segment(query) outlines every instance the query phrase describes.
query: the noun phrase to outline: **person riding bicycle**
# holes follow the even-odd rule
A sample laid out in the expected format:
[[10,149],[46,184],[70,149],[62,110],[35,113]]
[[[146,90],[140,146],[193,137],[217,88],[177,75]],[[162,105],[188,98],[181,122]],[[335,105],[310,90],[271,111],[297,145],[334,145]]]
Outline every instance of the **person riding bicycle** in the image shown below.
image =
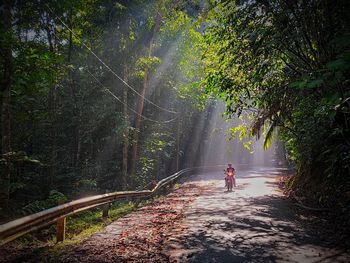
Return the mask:
[[229,163],[227,168],[226,169],[225,173],[226,175],[225,180],[225,184],[227,184],[228,180],[233,180],[233,184],[235,188],[236,187],[235,174],[235,168],[231,166],[233,165]]

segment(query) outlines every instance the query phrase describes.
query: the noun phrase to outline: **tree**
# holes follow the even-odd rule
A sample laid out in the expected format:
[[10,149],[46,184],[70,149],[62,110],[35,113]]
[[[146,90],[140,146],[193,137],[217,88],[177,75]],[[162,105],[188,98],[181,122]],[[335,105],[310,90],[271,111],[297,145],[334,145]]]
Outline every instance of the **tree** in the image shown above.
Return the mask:
[[3,78],[1,92],[1,111],[2,143],[2,153],[5,163],[5,171],[3,172],[4,180],[4,206],[7,210],[10,196],[10,184],[11,174],[10,170],[11,146],[11,104],[12,80],[13,76],[12,47],[12,1],[4,1],[3,8],[3,13],[2,28],[3,34],[5,34],[7,38],[2,39],[4,44],[2,51],[3,55]]
[[[193,127],[192,118],[201,114],[196,107],[199,95],[193,96],[192,82],[200,80],[188,72],[200,64],[198,46],[194,50],[193,42],[199,43],[200,36],[195,20],[200,9],[190,1],[119,1],[99,0],[87,1],[76,0],[45,3],[41,1],[16,1],[11,4],[11,29],[1,31],[2,54],[0,61],[1,73],[11,72],[11,118],[3,118],[0,123],[3,129],[10,120],[11,149],[7,151],[2,147],[2,153],[10,152],[8,163],[1,159],[1,186],[6,185],[6,198],[1,199],[9,202],[9,209],[1,216],[15,216],[39,211],[57,204],[55,195],[67,200],[82,196],[129,188],[145,188],[151,181],[161,179],[183,166],[186,154],[185,139]],[[132,177],[127,172],[134,163],[140,167]],[[5,165],[10,168],[11,182],[5,184],[7,172]],[[176,108],[180,109],[178,115],[168,112]],[[7,141],[6,132],[2,130],[2,141]],[[11,54],[10,60],[5,59],[4,54]],[[137,136],[136,143],[133,144],[132,136]]]
[[286,143],[290,158],[294,161],[298,172],[299,180],[295,180],[296,184],[306,187],[316,181],[323,182],[332,179],[330,183],[336,187],[329,193],[314,194],[320,200],[320,196],[334,195],[335,188],[340,187],[349,179],[341,175],[350,173],[348,165],[349,144],[347,140],[349,115],[346,111],[350,85],[346,84],[349,77],[349,59],[347,55],[349,48],[349,20],[346,15],[349,10],[349,4],[345,1],[332,2],[325,0],[303,1],[258,1],[222,1],[213,2],[205,35],[207,49],[204,54],[206,65],[206,77],[204,83],[207,94],[216,94],[225,100],[227,107],[227,114],[233,116],[243,115],[252,120],[250,125],[245,125],[232,130],[239,133],[260,136],[262,129],[265,137],[265,147],[269,146],[274,131],[278,128],[281,136]]

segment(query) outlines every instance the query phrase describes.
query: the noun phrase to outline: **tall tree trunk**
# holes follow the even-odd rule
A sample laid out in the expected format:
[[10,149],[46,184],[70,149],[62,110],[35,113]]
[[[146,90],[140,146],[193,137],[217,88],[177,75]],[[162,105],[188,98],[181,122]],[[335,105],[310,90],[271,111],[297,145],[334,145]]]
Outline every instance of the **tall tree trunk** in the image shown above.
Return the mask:
[[52,37],[52,30],[54,30],[51,24],[51,19],[48,12],[47,14],[46,12],[46,17],[44,18],[46,18],[44,27],[46,30],[47,38],[49,46],[49,51],[53,53],[54,51],[54,47]]
[[[50,163],[49,176],[49,185],[51,190],[54,186],[55,182],[55,178],[57,147],[57,142],[56,119],[56,84],[50,90],[48,96],[48,111],[50,126],[51,127],[49,132],[51,143]],[[48,12],[46,15],[46,23],[44,26],[46,30],[47,38],[49,46],[49,50],[51,53],[55,53],[54,42],[55,41],[52,37],[52,30],[56,30],[51,26],[51,19]]]
[[57,142],[56,121],[56,94],[55,87],[54,85],[49,92],[48,99],[48,103],[49,111],[48,109],[49,115],[49,119],[51,126],[50,131],[51,147],[50,162],[49,181],[50,187],[51,189],[54,185],[55,171],[56,168]]
[[[81,133],[82,135],[81,126],[81,113],[78,107],[77,102],[77,97],[74,89],[76,85],[75,82],[73,69],[69,69],[69,75],[70,85],[69,83],[71,93],[73,100],[73,113],[75,122],[74,125],[75,129],[74,130],[74,140],[72,152],[72,165],[76,173],[80,171],[81,161],[80,163],[81,155]],[[72,59],[73,45],[73,32],[72,34],[73,29],[72,16],[73,11],[71,7],[69,14],[69,28],[71,29],[69,32],[69,43],[68,56],[67,60],[69,64]]]
[[135,174],[136,163],[137,159],[137,152],[138,148],[139,134],[141,126],[141,116],[143,112],[144,104],[144,98],[148,85],[148,72],[145,72],[145,76],[144,76],[142,89],[140,93],[141,95],[138,102],[136,112],[138,113],[135,117],[133,137],[132,147],[131,160],[131,171],[130,169],[131,174]]
[[72,29],[73,31],[72,24],[72,7],[69,12],[69,27],[71,30],[69,32],[69,44],[68,55],[68,59],[67,59],[69,63],[71,60],[71,58],[73,46],[72,36],[73,38]]
[[[11,45],[9,40],[5,45],[2,50],[3,54],[4,72],[1,90],[1,115],[2,137],[2,153],[6,160],[6,162],[3,173],[4,179],[3,200],[5,209],[7,210],[10,196],[11,163],[10,157],[7,153],[11,152],[11,94],[13,73],[12,54],[12,50]],[[12,6],[11,8],[12,0],[4,0],[3,5],[3,24],[5,32],[11,37],[11,25],[12,17],[11,12]]]
[[[141,124],[141,116],[143,112],[144,104],[144,99],[149,83],[149,74],[151,74],[147,71],[146,70],[143,81],[143,85],[140,93],[141,95],[138,102],[136,112],[138,113],[136,117],[135,118],[133,138],[132,146],[131,165],[130,173],[135,174],[136,163],[137,159],[137,155],[139,139],[139,135]],[[155,24],[152,31],[152,34],[150,38],[148,49],[148,56],[151,57],[153,49],[153,44],[156,33],[159,31],[162,18],[162,15],[158,12],[154,19],[155,20]]]
[[180,118],[178,118],[177,120],[177,124],[176,141],[176,172],[179,171],[180,165],[179,166],[180,152]]
[[[124,106],[123,104],[124,123],[123,142],[123,147],[122,154],[123,152],[122,169],[122,184],[123,190],[127,188],[128,182],[128,158],[129,138],[129,120],[127,104],[128,100],[128,88],[124,84],[123,97]],[[126,82],[128,78],[128,76],[127,69],[125,69],[124,72],[124,78]]]

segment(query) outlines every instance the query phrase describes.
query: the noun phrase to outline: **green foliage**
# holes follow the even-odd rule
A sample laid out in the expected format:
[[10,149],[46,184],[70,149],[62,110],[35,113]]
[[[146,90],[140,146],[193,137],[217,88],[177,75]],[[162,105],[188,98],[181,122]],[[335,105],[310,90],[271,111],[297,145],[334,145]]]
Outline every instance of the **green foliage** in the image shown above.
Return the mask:
[[[280,137],[285,141],[289,157],[293,161],[299,176],[297,182],[306,187],[303,181],[322,182],[332,180],[331,185],[343,187],[344,183],[349,181],[349,164],[350,144],[348,139],[350,135],[349,124],[350,117],[349,104],[350,88],[349,84],[350,52],[349,21],[346,16],[350,9],[346,1],[338,1],[332,8],[327,5],[327,1],[317,0],[296,2],[280,1],[244,1],[236,2],[223,0],[211,2],[204,39],[204,50],[203,54],[206,76],[204,82],[206,94],[217,96],[226,102],[228,116],[244,116],[247,111],[253,120],[250,125],[245,123],[230,130],[233,134],[237,134],[241,139],[251,135],[259,137],[262,129],[264,129],[264,149],[269,146],[275,130],[278,129]],[[325,202],[325,196],[330,200],[331,192],[320,199]]]
[[160,58],[156,57],[142,57],[137,60],[136,65],[137,70],[135,74],[138,77],[142,79],[145,75],[146,74],[149,72],[155,71],[157,64],[158,66],[161,62]]
[[51,190],[46,200],[37,200],[33,202],[28,204],[21,209],[21,213],[24,215],[32,214],[58,205],[63,203],[67,201],[67,197],[62,193],[56,190]]
[[232,139],[238,135],[239,140],[241,141],[244,148],[251,151],[252,150],[251,145],[252,145],[251,132],[249,124],[247,122],[243,121],[243,118],[239,118],[241,119],[241,124],[238,125],[229,129],[229,134],[227,135],[231,135],[227,138]]
[[[6,32],[0,27],[0,46],[11,48],[13,65],[11,95],[11,142],[12,151],[1,156],[0,165],[1,206],[8,201],[7,208],[1,207],[5,219],[42,210],[57,204],[50,191],[58,191],[71,200],[84,196],[130,188],[143,188],[152,180],[157,180],[174,172],[175,156],[185,157],[185,145],[177,150],[175,143],[178,122],[182,128],[180,132],[185,137],[190,134],[193,126],[191,119],[200,113],[196,108],[200,94],[190,85],[201,80],[203,73],[200,69],[200,42],[202,38],[195,20],[200,10],[197,1],[177,1],[161,0],[143,1],[67,0],[44,3],[36,1],[15,1],[12,6],[12,28]],[[161,123],[175,116],[164,111],[145,101],[141,129],[136,129],[133,122],[139,98],[129,87],[125,95],[126,86],[111,70],[123,79],[138,92],[144,84],[145,73],[152,86],[146,93],[147,98],[162,107],[179,111],[179,119],[166,123]],[[128,143],[128,164],[130,168],[132,139],[134,132],[140,132],[139,146],[137,161],[141,168],[132,180],[123,172],[123,146]],[[4,59],[0,56],[0,71],[4,72]],[[127,113],[120,101],[127,102]],[[10,179],[6,178],[7,167],[10,172]],[[153,30],[158,21],[159,30]],[[8,195],[2,193],[8,190]]]
[[55,226],[48,229],[42,229],[38,235],[28,234],[19,239],[20,244],[39,245],[51,245],[50,255],[54,257],[57,256],[56,262],[58,259],[58,254],[62,252],[62,247],[73,245],[89,237],[94,233],[102,230],[107,225],[131,212],[135,209],[135,204],[131,202],[118,202],[111,204],[109,211],[109,216],[102,219],[102,209],[98,208],[95,208],[72,215],[67,218],[66,229],[66,240],[61,243],[56,243],[56,235]]
[[[159,179],[155,172],[157,170],[163,170],[163,162],[169,161],[173,156],[173,148],[175,144],[174,138],[170,137],[169,134],[156,132],[153,132],[144,143],[142,149],[142,157],[140,157],[138,163],[138,167],[141,167],[137,171],[137,177],[136,179],[141,189],[153,181],[158,181]],[[165,173],[160,175],[163,177],[166,177]],[[158,161],[162,159],[162,162]],[[164,173],[164,171],[161,172]]]
[[181,10],[176,10],[173,12],[169,13],[169,17],[165,20],[165,23],[161,30],[162,37],[165,38],[176,38],[176,37],[181,31],[185,31],[184,29],[190,25],[191,21],[190,17],[184,12]]
[[271,146],[273,139],[273,135],[275,131],[276,125],[277,125],[276,122],[271,122],[267,128],[267,123],[265,123],[264,128],[264,143],[263,147],[265,151],[266,150]]

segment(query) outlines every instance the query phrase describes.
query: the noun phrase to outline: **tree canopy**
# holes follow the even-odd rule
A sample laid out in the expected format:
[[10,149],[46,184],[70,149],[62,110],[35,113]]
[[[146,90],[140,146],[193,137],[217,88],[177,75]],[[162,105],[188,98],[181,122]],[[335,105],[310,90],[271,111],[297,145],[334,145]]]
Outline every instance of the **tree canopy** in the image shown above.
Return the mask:
[[[92,194],[123,189],[141,189],[181,168],[200,164],[198,158],[202,144],[211,132],[206,130],[214,100],[220,98],[226,105],[225,118],[239,120],[241,124],[230,128],[230,132],[241,139],[245,148],[250,149],[252,138],[264,137],[264,147],[268,148],[274,138],[281,140],[285,146],[290,166],[296,169],[290,186],[303,191],[309,186],[319,185],[312,192],[316,200],[332,202],[349,191],[350,159],[350,133],[349,129],[350,97],[349,75],[350,61],[349,2],[344,0],[271,0],[232,1],[228,0],[188,1],[153,0],[149,1],[104,0],[20,1],[6,0],[2,2],[0,35],[1,109],[1,213],[5,218],[38,211],[56,204],[62,199],[70,199]],[[198,136],[192,133],[199,128]]]
[[195,105],[199,103],[189,85],[200,78],[191,71],[200,61],[199,50],[191,45],[203,36],[193,26],[202,8],[194,1],[144,1],[84,0],[43,2],[34,1],[4,1],[2,8],[0,69],[1,73],[2,144],[1,171],[1,216],[15,216],[38,211],[58,203],[58,199],[75,198],[85,195],[123,189],[143,188],[185,165],[187,141],[193,125],[192,118],[201,113]]
[[206,67],[205,79],[201,83],[207,93],[221,98],[226,102],[228,116],[241,116],[242,125],[231,130],[244,137],[264,135],[265,147],[269,145],[276,130],[285,143],[290,161],[294,164],[299,178],[295,183],[301,185],[306,182],[303,189],[315,184],[329,185],[314,195],[320,200],[342,195],[349,190],[350,162],[349,124],[350,104],[349,68],[350,64],[349,5],[348,1],[313,0],[309,1],[257,1],[211,1],[207,27],[204,35],[205,45],[204,59]]

